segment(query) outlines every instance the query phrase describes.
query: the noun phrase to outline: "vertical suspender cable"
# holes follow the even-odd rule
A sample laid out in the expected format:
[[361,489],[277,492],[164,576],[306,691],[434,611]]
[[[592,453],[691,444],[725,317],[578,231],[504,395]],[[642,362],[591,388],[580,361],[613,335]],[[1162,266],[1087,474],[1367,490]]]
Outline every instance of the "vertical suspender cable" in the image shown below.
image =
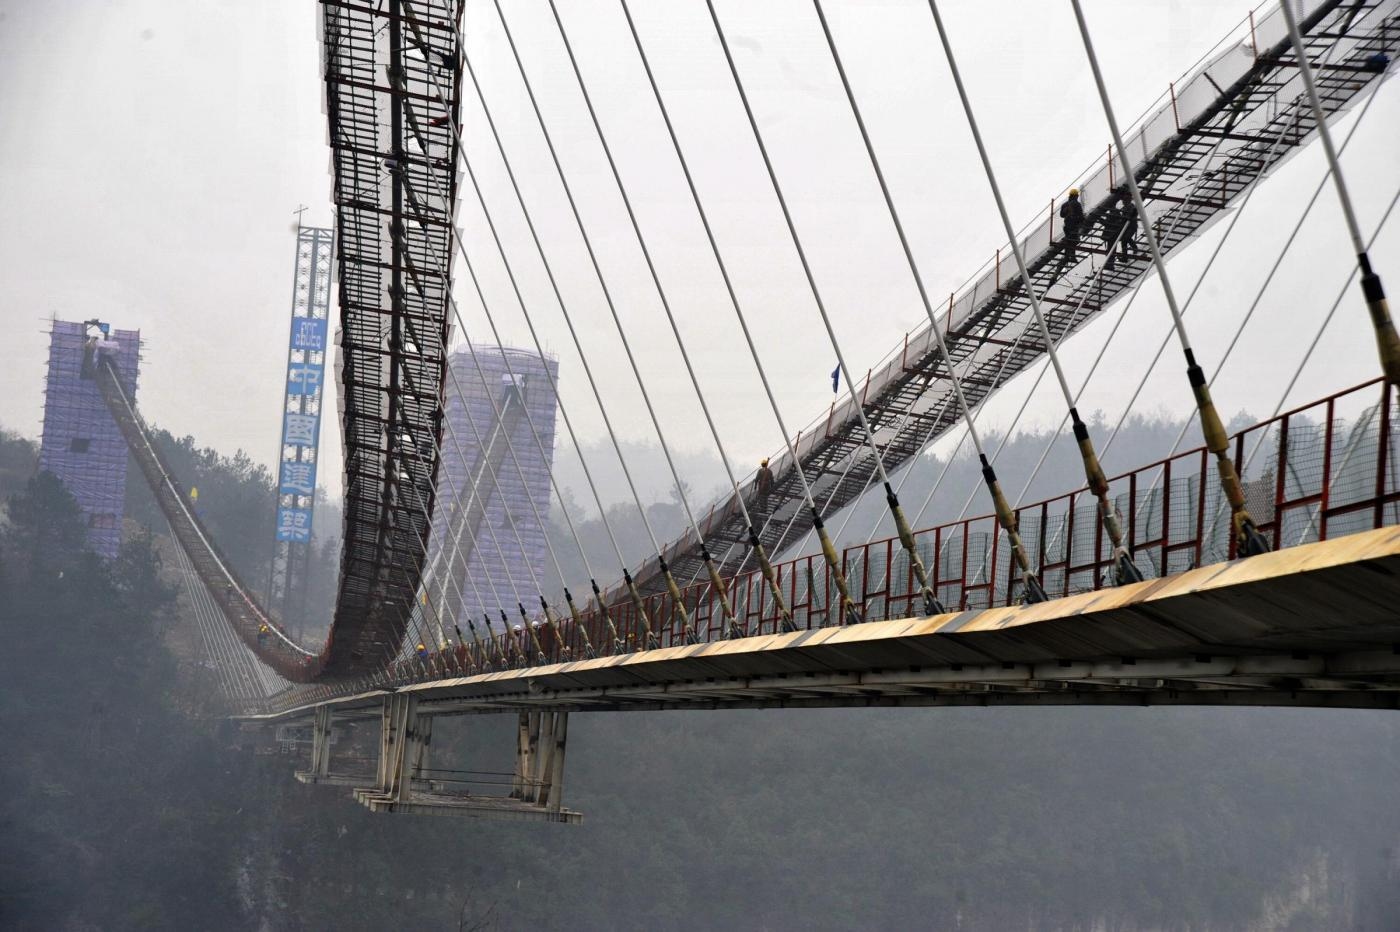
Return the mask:
[[1123,171],[1124,179],[1142,223],[1144,236],[1157,271],[1187,365],[1187,373],[1195,398],[1206,446],[1215,457],[1222,488],[1231,508],[1235,539],[1241,555],[1246,556],[1266,552],[1270,547],[1258,531],[1247,509],[1239,476],[1230,458],[1228,437],[1212,398],[1203,370],[1195,358],[1167,272],[1156,235],[1119,130],[1079,0],[1070,0],[1104,112]]
[[1302,39],[1294,12],[1285,0],[1280,5],[1297,60],[1297,65],[1314,117],[1319,135],[1357,259],[1361,277],[1361,285],[1371,318],[1383,372],[1388,383],[1400,383],[1400,339],[1390,314],[1387,301],[1379,275],[1373,271],[1354,209],[1327,123],[1327,115],[1323,108],[1316,88],[1312,65]]
[[[1087,428],[1079,414],[1042,309],[1020,240],[1012,223],[954,55],[936,0],[930,0],[929,4],[951,74],[1015,260],[1032,312],[1040,331],[1052,366],[1066,403],[1073,433],[1080,453],[1088,487],[1099,503],[1100,519],[1113,547],[1116,579],[1119,584],[1143,581],[1143,577],[1124,545],[1122,530],[1116,511],[1108,497],[1109,487]],[[843,83],[859,120],[859,113],[843,70]],[[875,157],[862,122],[862,131],[873,162]],[[823,26],[835,55],[835,47],[823,16]],[[820,1],[814,1],[821,16]]]

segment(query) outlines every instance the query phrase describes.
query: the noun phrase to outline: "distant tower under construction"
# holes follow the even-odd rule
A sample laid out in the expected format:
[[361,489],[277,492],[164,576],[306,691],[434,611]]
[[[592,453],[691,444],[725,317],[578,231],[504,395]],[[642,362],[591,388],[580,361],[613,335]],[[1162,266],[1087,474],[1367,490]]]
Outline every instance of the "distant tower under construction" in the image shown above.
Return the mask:
[[[477,367],[468,351],[460,350],[451,355],[446,417],[451,429],[442,442],[443,462],[435,521],[439,565],[450,570],[451,581],[442,597],[447,604],[459,604],[466,615],[479,621],[487,611],[496,619],[503,608],[516,620],[514,592],[518,591],[528,610],[538,607],[529,601],[539,596],[530,570],[547,578],[546,529],[536,517],[536,511],[547,520],[549,514],[556,400],[553,382],[558,376],[558,361],[521,348],[474,345]],[[531,422],[538,434],[544,457],[531,432]],[[472,507],[474,484],[480,497]]]
[[40,468],[54,473],[76,499],[87,520],[89,541],[94,551],[105,558],[115,558],[120,548],[128,454],[127,446],[100,393],[94,375],[99,354],[113,361],[122,386],[134,399],[138,378],[140,355],[140,331],[111,329],[107,324],[95,320],[79,322],[53,320],[51,329],[40,459]]

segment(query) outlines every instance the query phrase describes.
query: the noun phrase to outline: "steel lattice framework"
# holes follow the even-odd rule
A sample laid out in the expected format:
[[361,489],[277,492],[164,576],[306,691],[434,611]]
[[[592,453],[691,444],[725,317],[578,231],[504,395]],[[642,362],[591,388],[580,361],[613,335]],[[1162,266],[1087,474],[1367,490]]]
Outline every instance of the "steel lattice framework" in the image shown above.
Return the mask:
[[[1124,139],[1165,253],[1196,239],[1260,178],[1316,136],[1309,108],[1301,105],[1302,83],[1281,16],[1276,8],[1256,21],[1252,15],[1246,32],[1183,79]],[[1010,248],[1003,248],[950,303],[941,325],[953,362],[960,367],[968,402],[975,407],[992,395],[997,387],[1045,355]],[[894,470],[961,421],[944,363],[930,328],[911,334],[869,373],[857,393],[888,469]],[[1379,52],[1393,56],[1400,45],[1400,4],[1312,0],[1300,24],[1311,58],[1328,62],[1317,73],[1324,108],[1333,114],[1352,104],[1379,74],[1372,61]],[[1146,250],[1096,275],[1083,274],[1083,265],[1061,263],[1063,246],[1053,204],[1022,240],[1032,280],[1054,335],[1073,333],[1128,290],[1151,268]],[[828,515],[855,500],[868,489],[876,466],[849,396],[796,437],[797,462]],[[792,459],[782,452],[771,459],[775,480],[768,499],[771,517],[760,538],[776,554],[802,538],[813,525]],[[738,569],[746,553],[747,527],[733,495],[715,502],[699,523],[704,541],[727,575]],[[1083,193],[1089,231],[1103,224],[1114,208],[1122,178],[1115,178],[1117,154],[1111,151],[1074,183]],[[664,555],[678,579],[704,576],[700,541],[688,536],[665,547]],[[634,573],[644,592],[657,593],[666,588],[655,558]],[[1079,242],[1080,262],[1106,250]],[[619,588],[611,598],[621,604],[627,596]]]
[[345,523],[338,603],[320,675],[335,678],[380,667],[393,657],[402,642],[421,575],[434,506],[445,397],[452,242],[458,152],[454,137],[461,69],[458,42],[463,2],[389,1],[372,6],[346,2],[323,2],[324,75],[339,243],[339,389],[345,448]]

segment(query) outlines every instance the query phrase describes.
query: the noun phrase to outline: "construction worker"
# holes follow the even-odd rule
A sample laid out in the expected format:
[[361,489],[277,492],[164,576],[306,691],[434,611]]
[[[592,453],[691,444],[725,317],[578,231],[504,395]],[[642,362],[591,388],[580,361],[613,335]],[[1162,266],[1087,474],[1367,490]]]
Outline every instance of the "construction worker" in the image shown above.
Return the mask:
[[419,642],[416,647],[416,652],[419,660],[425,662],[427,658],[427,650],[425,644],[421,642]]
[[258,647],[264,647],[269,633],[269,626],[265,623],[261,623],[257,633]]
[[1076,249],[1085,220],[1085,215],[1078,188],[1071,188],[1068,193],[1068,198],[1058,212],[1062,221],[1064,233],[1063,237],[1064,249],[1060,264],[1061,271],[1078,260]]
[[760,466],[756,474],[754,485],[756,493],[756,510],[760,519],[766,515],[768,508],[768,501],[774,479],[773,474],[769,467],[769,459],[765,458],[761,460]]
[[1136,238],[1138,229],[1139,217],[1137,210],[1129,194],[1123,193],[1120,198],[1117,212],[1121,223],[1122,229],[1120,244],[1125,259],[1131,254],[1135,255],[1141,250]]

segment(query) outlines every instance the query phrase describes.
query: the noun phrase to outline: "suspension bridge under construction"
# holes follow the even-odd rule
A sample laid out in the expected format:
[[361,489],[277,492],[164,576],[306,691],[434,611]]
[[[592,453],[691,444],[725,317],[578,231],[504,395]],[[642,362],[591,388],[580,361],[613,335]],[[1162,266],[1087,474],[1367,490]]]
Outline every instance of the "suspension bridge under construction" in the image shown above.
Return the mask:
[[[618,54],[637,55],[707,246],[693,260],[718,268],[750,362],[765,388],[754,417],[770,420],[777,449],[757,476],[735,476],[702,372],[697,373],[614,151],[554,0],[547,1],[563,52],[558,68],[577,87],[705,422],[696,426],[725,464],[729,491],[712,502],[693,503],[636,358],[546,117],[518,48],[508,3],[490,5],[529,108],[508,115],[493,108],[463,41],[465,0],[320,0],[322,77],[333,174],[336,384],[345,457],[343,545],[334,618],[325,644],[306,644],[221,553],[143,419],[112,344],[87,345],[98,392],[170,525],[202,638],[242,721],[310,730],[311,759],[298,780],[348,788],[371,810],[567,822],[582,818],[562,802],[569,714],[627,710],[998,705],[1249,705],[1400,709],[1400,448],[1395,439],[1400,342],[1338,159],[1350,140],[1331,128],[1347,112],[1358,125],[1387,82],[1400,41],[1400,0],[1316,0],[1258,7],[1131,124],[1117,121],[1078,0],[1069,0],[1112,144],[1021,227],[1008,211],[938,3],[929,2],[927,42],[947,63],[985,174],[1007,242],[950,297],[930,295],[821,0],[811,6],[927,319],[873,366],[845,357],[719,10],[703,3],[732,83],[714,92],[740,109],[764,173],[806,279],[798,299],[829,337],[844,395],[795,431],[783,418],[748,319],[763,308],[741,297],[627,0]],[[1264,179],[1296,153],[1317,145],[1329,166],[1298,223],[1321,196],[1337,198],[1358,262],[1331,309],[1308,309],[1323,332],[1343,300],[1366,304],[1374,350],[1356,384],[1228,434],[1210,390],[1225,358],[1192,343],[1189,311],[1206,270],[1191,284],[1166,264],[1223,220],[1225,239]],[[1157,358],[1175,341],[1195,400],[1200,444],[1113,476],[1099,462],[1112,440],[1085,424],[1058,350],[1095,319],[1114,319],[1110,342],[1141,288],[1162,289],[1170,316]],[[524,354],[479,359],[474,345],[504,340],[457,225],[461,199],[478,205],[540,361],[549,357],[518,279],[522,263],[543,269],[651,546],[651,558],[629,566],[609,521],[582,438],[548,363],[524,372]],[[501,561],[521,560],[530,591],[507,591],[469,571],[488,507],[554,447],[555,410],[528,403],[547,390],[610,537],[615,566],[588,553],[553,477],[566,528],[535,553],[519,506],[488,537]],[[1063,397],[1063,425],[1083,463],[1084,483],[1040,503],[1008,498],[977,413],[1017,375],[1036,393]],[[565,200],[623,348],[622,358],[589,359],[498,125],[505,117],[537,126],[552,187]],[[437,715],[517,715],[516,765],[508,793],[481,795],[434,779],[428,756]],[[593,368],[607,366],[633,375],[688,525],[669,543],[655,535]],[[982,514],[927,528],[894,477],[936,442],[954,436],[980,459]],[[840,549],[826,522],[869,499],[882,502],[890,536]],[[374,770],[336,758],[336,734],[359,725],[379,729]],[[492,332],[467,332],[452,284],[463,270]],[[487,203],[478,174],[486,162],[508,178],[509,218]],[[463,435],[444,414],[449,393],[490,407]],[[576,549],[588,570],[589,591],[571,592],[557,552]],[[523,222],[533,251],[515,256],[496,229]],[[474,449],[469,472],[446,482],[448,452]],[[463,146],[464,107],[482,116],[488,132]],[[471,366],[448,363],[460,336]],[[484,614],[461,613],[468,592]]]

